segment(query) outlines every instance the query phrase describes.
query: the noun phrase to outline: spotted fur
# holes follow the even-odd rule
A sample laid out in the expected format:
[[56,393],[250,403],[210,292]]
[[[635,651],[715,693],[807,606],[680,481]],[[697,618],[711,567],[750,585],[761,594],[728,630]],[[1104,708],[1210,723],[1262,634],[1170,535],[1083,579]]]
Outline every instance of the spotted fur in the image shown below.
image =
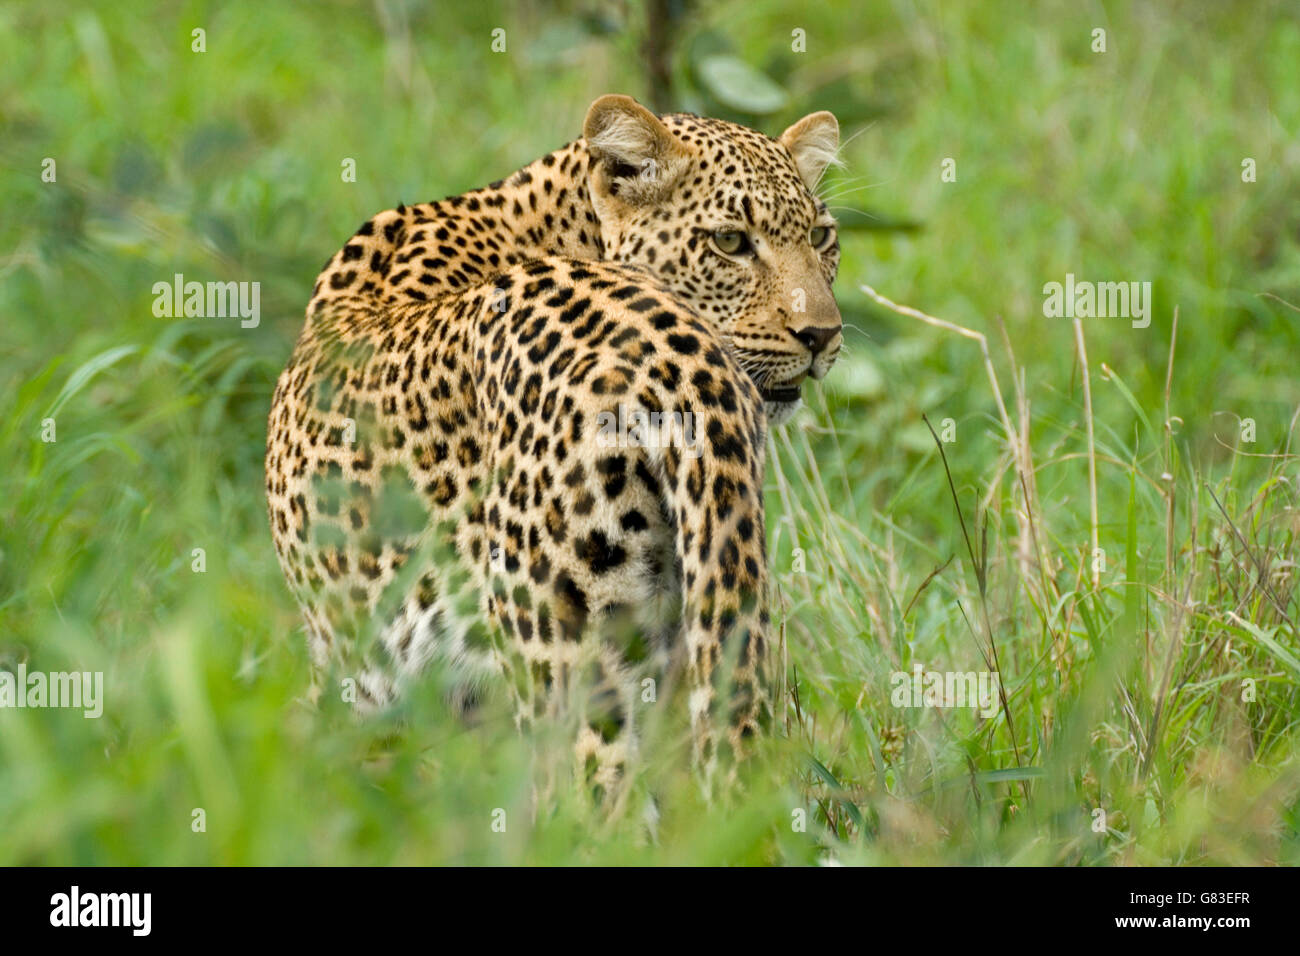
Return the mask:
[[[656,117],[627,97],[605,96],[592,105],[581,138],[483,189],[435,202],[389,210],[368,221],[327,264],[317,281],[301,336],[276,389],[268,425],[266,485],[274,541],[286,576],[305,614],[314,660],[322,672],[334,663],[358,679],[362,705],[380,706],[437,658],[470,685],[487,681],[511,687],[521,726],[548,715],[577,712],[576,758],[600,787],[613,787],[634,752],[642,679],[682,673],[688,687],[696,759],[707,775],[723,751],[737,753],[771,715],[763,667],[768,644],[763,479],[766,428],[793,415],[804,378],[825,376],[841,347],[840,317],[830,290],[839,260],[833,220],[812,191],[833,151],[838,129],[829,113],[807,116],[776,140],[731,123],[681,114]],[[666,417],[631,441],[611,441],[609,422],[644,422],[652,412]]]

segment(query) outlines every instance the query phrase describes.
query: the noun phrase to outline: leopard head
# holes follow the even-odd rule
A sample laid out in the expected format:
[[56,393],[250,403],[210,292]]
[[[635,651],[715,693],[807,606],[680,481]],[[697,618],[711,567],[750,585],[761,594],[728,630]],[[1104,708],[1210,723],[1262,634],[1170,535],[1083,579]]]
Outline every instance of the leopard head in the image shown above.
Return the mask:
[[830,112],[814,112],[795,123],[775,139],[734,123],[686,114],[655,115],[629,97],[611,94],[592,103],[583,128],[590,157],[587,186],[599,222],[605,258],[641,265],[655,273],[717,331],[762,393],[770,425],[785,422],[798,410],[804,380],[824,378],[842,347],[842,319],[831,289],[840,262],[836,222],[814,191],[839,146],[838,122]]

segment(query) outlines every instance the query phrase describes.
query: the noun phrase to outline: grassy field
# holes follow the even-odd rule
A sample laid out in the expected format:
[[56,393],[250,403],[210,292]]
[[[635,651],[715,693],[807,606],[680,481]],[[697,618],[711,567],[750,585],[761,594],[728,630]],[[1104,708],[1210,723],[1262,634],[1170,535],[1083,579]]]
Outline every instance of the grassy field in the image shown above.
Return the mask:
[[[582,4],[262,3],[0,3],[0,482],[0,669],[103,671],[103,717],[65,710],[0,710],[0,864],[468,863],[1300,864],[1300,667],[1296,417],[1300,409],[1300,21],[1286,0],[1235,7],[1213,3],[867,3],[839,15],[827,5],[727,0],[686,21],[673,64],[677,103],[749,121],[773,134],[810,109],[834,109],[849,142],[826,190],[845,217],[838,296],[848,325],[846,353],[797,422],[772,436],[767,492],[775,610],[786,674],[781,735],[753,762],[744,803],[723,816],[703,806],[685,766],[686,740],[671,717],[655,728],[639,794],[658,793],[658,839],[648,841],[639,808],[607,821],[567,797],[536,821],[530,812],[530,756],[563,743],[519,738],[493,703],[472,727],[449,716],[433,683],[386,718],[359,723],[341,703],[306,704],[309,665],[299,619],[272,551],[261,489],[266,410],[319,267],[374,211],[482,186],[579,134],[587,103],[605,91],[647,95],[638,49],[644,15],[591,16]],[[151,288],[174,277],[260,282],[261,321],[155,318]],[[1044,316],[1044,284],[1076,280],[1150,282],[1151,323]],[[894,707],[893,673],[997,670],[1003,694],[989,710]],[[751,117],[697,89],[691,57],[724,49],[773,78],[785,100]],[[978,340],[881,306],[862,287],[987,337],[988,367]]]

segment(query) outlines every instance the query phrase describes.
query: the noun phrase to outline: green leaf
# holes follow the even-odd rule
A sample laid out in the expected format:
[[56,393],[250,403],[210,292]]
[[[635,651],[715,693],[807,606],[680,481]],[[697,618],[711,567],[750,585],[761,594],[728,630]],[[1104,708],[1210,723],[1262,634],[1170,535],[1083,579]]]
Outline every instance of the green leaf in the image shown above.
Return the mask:
[[[908,218],[902,218],[862,209],[836,207],[834,211],[837,226],[841,232],[847,231],[914,232],[921,230],[924,225],[921,221]],[[818,191],[834,195],[834,186],[830,185]]]
[[1300,677],[1300,660],[1275,640],[1274,636],[1277,632],[1277,627],[1267,632],[1250,622],[1229,611],[1230,618],[1238,625],[1236,629],[1247,634],[1253,638],[1296,675]]
[[1019,781],[1036,779],[1045,776],[1045,768],[1037,767],[1022,767],[1020,768],[1010,768],[981,772],[975,775],[977,781],[988,784]]
[[[1141,422],[1151,439],[1153,446],[1159,447],[1160,436],[1154,427],[1145,410],[1128,388],[1114,371],[1108,367],[1102,375],[1106,380],[1113,384]],[[1133,454],[1137,453],[1136,447]]]
[[778,112],[785,107],[788,101],[788,94],[766,75],[734,56],[727,54],[705,56],[696,67],[700,80],[713,96],[726,106],[752,115],[766,115]]
[[1124,616],[1126,629],[1130,635],[1137,635],[1139,628],[1141,595],[1138,566],[1136,469],[1132,469],[1129,474],[1130,482],[1127,516],[1126,554],[1124,602]]
[[96,375],[127,356],[139,351],[139,345],[127,345],[110,349],[92,358],[77,368],[70,376],[67,382],[44,417],[54,417],[66,402],[81,389]]
[[863,819],[860,811],[853,802],[842,796],[846,790],[830,770],[814,757],[806,754],[810,767],[817,776],[832,789],[834,798],[846,812],[856,827],[861,828],[863,823]]

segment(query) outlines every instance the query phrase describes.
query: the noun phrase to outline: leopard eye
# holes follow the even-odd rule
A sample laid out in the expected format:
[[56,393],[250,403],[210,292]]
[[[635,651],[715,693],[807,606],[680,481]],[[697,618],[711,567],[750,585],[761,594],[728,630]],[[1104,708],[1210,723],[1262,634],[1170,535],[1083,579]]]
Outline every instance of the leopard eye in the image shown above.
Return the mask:
[[749,250],[750,244],[747,236],[741,231],[724,229],[715,231],[712,238],[718,250],[727,255],[740,255]]
[[810,230],[809,237],[809,241],[815,248],[819,249],[826,245],[832,234],[832,230],[828,227],[824,226],[815,226]]

